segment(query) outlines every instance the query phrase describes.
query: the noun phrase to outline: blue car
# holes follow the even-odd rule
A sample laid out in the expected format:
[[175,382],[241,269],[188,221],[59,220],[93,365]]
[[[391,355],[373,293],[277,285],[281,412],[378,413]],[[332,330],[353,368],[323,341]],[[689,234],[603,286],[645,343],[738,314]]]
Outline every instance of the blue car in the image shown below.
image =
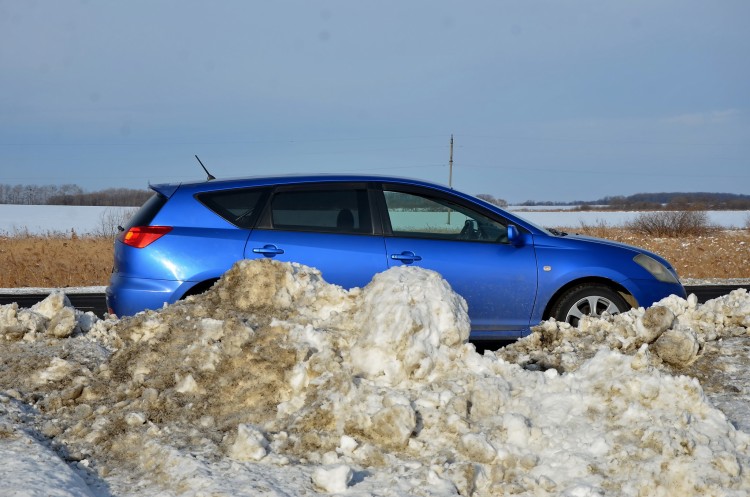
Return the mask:
[[326,280],[347,288],[366,285],[375,274],[394,266],[413,265],[438,271],[468,303],[473,339],[506,339],[528,335],[531,327],[550,317],[576,325],[583,315],[617,314],[635,306],[648,306],[671,294],[685,298],[685,291],[668,261],[645,250],[623,244],[544,229],[484,201],[443,186],[422,181],[392,177],[349,175],[307,175],[268,177],[153,185],[154,194],[131,220],[115,242],[113,274],[106,294],[110,312],[123,316],[173,303],[187,296],[204,292],[238,260],[262,258],[299,262],[319,269]]

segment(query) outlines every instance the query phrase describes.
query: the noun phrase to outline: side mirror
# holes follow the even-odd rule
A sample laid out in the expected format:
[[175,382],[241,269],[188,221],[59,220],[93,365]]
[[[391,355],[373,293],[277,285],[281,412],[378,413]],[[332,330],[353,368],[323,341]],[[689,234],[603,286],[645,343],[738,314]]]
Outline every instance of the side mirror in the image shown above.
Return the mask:
[[512,245],[517,245],[520,240],[520,233],[518,229],[515,225],[509,224],[507,227],[507,236],[508,242]]

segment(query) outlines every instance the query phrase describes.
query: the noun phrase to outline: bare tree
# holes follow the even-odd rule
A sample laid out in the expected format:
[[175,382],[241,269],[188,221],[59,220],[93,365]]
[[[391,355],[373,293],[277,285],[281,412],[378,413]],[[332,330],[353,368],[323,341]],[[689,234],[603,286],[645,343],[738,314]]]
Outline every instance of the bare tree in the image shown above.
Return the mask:
[[106,209],[101,213],[99,226],[94,233],[97,236],[112,238],[116,237],[119,232],[119,227],[123,227],[126,226],[131,217],[138,211],[137,207],[126,209],[110,207]]
[[507,207],[508,203],[503,199],[497,198],[492,195],[488,194],[477,194],[476,197],[487,202],[500,207]]

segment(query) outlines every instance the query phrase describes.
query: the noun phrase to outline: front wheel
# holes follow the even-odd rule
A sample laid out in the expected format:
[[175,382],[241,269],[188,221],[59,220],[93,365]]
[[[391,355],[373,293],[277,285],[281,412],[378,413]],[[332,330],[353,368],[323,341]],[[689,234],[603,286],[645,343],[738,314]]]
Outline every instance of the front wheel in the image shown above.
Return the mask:
[[552,309],[551,316],[558,321],[563,321],[577,327],[583,315],[598,317],[605,313],[612,315],[627,311],[631,307],[621,295],[609,287],[602,285],[579,285],[565,292],[557,301]]

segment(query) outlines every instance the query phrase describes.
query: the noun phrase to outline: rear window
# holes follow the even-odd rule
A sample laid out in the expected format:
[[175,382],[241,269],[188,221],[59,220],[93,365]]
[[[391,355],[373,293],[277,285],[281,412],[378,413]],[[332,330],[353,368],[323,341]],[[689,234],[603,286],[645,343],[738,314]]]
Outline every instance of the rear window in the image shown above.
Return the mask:
[[214,212],[231,223],[241,228],[249,229],[253,228],[263,206],[263,203],[267,189],[236,189],[236,190],[209,192],[203,193],[197,196],[198,200]]
[[126,231],[135,226],[149,226],[156,215],[167,202],[167,198],[163,195],[159,193],[154,193],[131,218],[128,224],[125,228]]

